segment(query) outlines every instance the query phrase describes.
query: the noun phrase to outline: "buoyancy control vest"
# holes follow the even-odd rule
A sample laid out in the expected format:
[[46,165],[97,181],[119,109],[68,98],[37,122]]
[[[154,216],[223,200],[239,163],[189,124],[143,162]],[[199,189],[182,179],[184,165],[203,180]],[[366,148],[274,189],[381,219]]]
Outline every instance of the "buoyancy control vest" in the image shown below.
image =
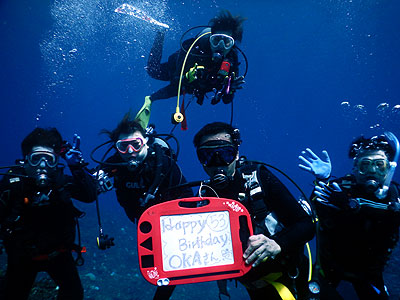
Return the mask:
[[237,170],[245,182],[243,191],[239,193],[239,199],[248,209],[252,218],[255,234],[264,234],[268,237],[270,237],[281,231],[284,227],[274,212],[270,210],[265,201],[267,195],[265,190],[262,185],[262,181],[260,175],[263,168],[267,171],[266,167],[260,164],[246,162],[241,166]]
[[[243,161],[237,171],[244,182],[244,187],[239,193],[239,199],[248,209],[252,219],[254,234],[263,234],[270,239],[284,229],[284,225],[280,221],[277,215],[271,209],[266,202],[268,191],[263,187],[261,173],[263,169],[268,173],[268,169],[260,163]],[[260,265],[261,269],[257,268],[240,280],[248,289],[261,288],[268,285],[272,285],[282,299],[296,299],[296,294],[295,281],[299,274],[299,266],[303,249],[302,248],[280,255],[279,259],[269,261],[268,266]],[[281,282],[283,276],[290,278],[291,283],[286,286]],[[264,273],[267,269],[271,273]],[[224,294],[222,289],[219,294]],[[291,292],[288,287],[292,288]]]
[[[6,248],[20,255],[34,256],[44,254],[48,251],[59,250],[53,247],[61,247],[65,250],[77,250],[78,256],[82,246],[74,244],[76,230],[77,220],[85,214],[78,210],[73,204],[68,192],[65,189],[66,182],[64,182],[61,175],[53,187],[48,193],[40,193],[33,188],[34,184],[29,183],[25,179],[18,176],[17,174],[23,174],[23,168],[11,169],[8,173],[2,180],[3,188],[0,198],[4,205],[5,213],[4,218],[1,224],[1,235],[5,242]],[[42,231],[40,226],[46,224],[47,221],[57,226],[49,229],[53,238],[47,235],[46,228]],[[60,220],[65,221],[61,225]],[[49,219],[44,217],[49,215]],[[60,232],[54,232],[59,229]]]

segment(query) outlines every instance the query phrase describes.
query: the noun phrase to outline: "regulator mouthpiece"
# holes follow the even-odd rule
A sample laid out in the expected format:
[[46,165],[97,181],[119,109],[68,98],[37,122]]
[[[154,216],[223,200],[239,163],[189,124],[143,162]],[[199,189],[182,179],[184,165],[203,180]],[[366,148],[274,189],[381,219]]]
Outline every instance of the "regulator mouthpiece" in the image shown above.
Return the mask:
[[42,173],[41,174],[40,173],[36,179],[36,182],[37,186],[42,187],[44,187],[48,185],[49,183],[49,179],[47,175]]
[[379,186],[379,184],[376,180],[370,179],[371,180],[367,180],[365,184],[364,184],[366,188],[366,190],[370,193],[374,193],[378,190]]

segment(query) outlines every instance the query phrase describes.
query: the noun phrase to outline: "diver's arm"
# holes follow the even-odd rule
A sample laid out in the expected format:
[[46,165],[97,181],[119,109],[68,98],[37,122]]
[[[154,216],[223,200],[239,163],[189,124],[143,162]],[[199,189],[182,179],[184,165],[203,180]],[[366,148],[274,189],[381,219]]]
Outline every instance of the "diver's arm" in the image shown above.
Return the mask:
[[[13,193],[12,191],[16,189],[11,187],[11,184],[12,186],[11,180],[17,180],[12,182],[18,185],[19,188],[21,186],[17,184],[20,180],[24,180],[20,177],[19,180],[16,177],[11,177],[7,175],[4,175],[0,181],[0,225],[4,220],[4,219],[10,211],[10,207],[12,204]],[[12,176],[13,171],[11,168],[8,172]]]
[[164,156],[163,159],[164,171],[166,175],[164,180],[160,187],[161,200],[162,202],[176,199],[193,197],[193,192],[190,186],[185,186],[178,188],[172,188],[174,187],[182,185],[187,182],[181,170],[176,161],[172,159],[168,156]]
[[284,229],[272,237],[281,247],[283,252],[292,249],[302,246],[313,238],[315,233],[315,228],[311,216],[308,215],[282,182],[268,170],[262,168],[261,173],[263,174],[262,179],[262,183],[265,189],[267,196],[266,202],[277,215],[277,216],[280,221],[284,225]]
[[0,191],[0,227],[6,215],[6,212],[8,204],[8,193],[2,189]]
[[72,176],[67,176],[67,181],[70,183],[66,186],[71,193],[71,197],[80,201],[88,203],[95,201],[97,196],[97,188],[95,180],[84,168],[80,167],[70,167],[71,172]]
[[[187,181],[182,172],[180,168],[175,161],[173,161],[172,174],[172,181],[169,186],[175,186],[183,184],[187,182]],[[188,186],[179,189],[171,191],[174,192],[174,199],[194,197],[193,190]]]

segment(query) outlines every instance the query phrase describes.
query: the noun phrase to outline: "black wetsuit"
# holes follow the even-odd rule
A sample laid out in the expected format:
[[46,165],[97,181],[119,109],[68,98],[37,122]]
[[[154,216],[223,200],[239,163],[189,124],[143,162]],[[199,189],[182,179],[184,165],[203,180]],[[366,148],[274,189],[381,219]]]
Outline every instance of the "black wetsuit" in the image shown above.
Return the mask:
[[[233,179],[230,180],[228,185],[222,189],[217,187],[213,187],[220,198],[221,197],[238,200],[241,193],[246,195],[245,199],[241,200],[248,210],[252,217],[254,234],[262,234],[274,240],[280,245],[282,252],[277,255],[275,259],[270,259],[256,267],[251,269],[245,276],[238,279],[246,286],[251,299],[281,299],[275,288],[261,279],[269,274],[282,272],[282,276],[277,279],[278,282],[282,283],[289,288],[294,295],[298,294],[300,298],[307,293],[307,271],[305,258],[303,254],[304,244],[313,238],[315,230],[311,217],[307,214],[301,206],[282,183],[266,167],[260,167],[257,172],[262,193],[257,193],[252,197],[249,196],[250,190],[245,188],[246,181],[243,177],[243,169],[236,169]],[[278,221],[278,226],[267,229],[265,223],[266,215],[272,216]],[[247,168],[246,174],[250,174],[258,168],[251,166]],[[295,283],[289,276],[294,276],[299,275]],[[208,196],[212,196],[211,192]]]
[[[163,147],[151,145],[148,150],[148,154],[145,160],[133,171],[128,170],[127,166],[122,166],[109,169],[105,169],[107,173],[114,178],[114,186],[116,190],[117,199],[119,203],[124,209],[130,220],[136,224],[142,213],[148,208],[153,205],[170,200],[189,197],[193,196],[192,188],[174,189],[168,192],[168,188],[182,184],[186,182],[186,180],[174,159],[167,155]],[[171,296],[175,286],[158,287],[155,295],[153,299],[167,299]],[[154,198],[143,204],[146,194],[154,183],[158,187]],[[106,161],[110,163],[119,163],[124,162],[117,152]],[[160,156],[160,163],[157,163],[157,152]],[[160,164],[160,168],[156,167]]]
[[8,263],[5,286],[5,296],[0,299],[27,299],[35,279],[37,272],[46,271],[59,287],[58,299],[83,299],[83,290],[75,262],[70,251],[74,248],[76,224],[75,219],[80,212],[73,205],[71,197],[84,202],[93,202],[96,197],[96,185],[92,178],[81,169],[72,170],[73,176],[64,175],[61,168],[59,169],[57,179],[46,190],[39,190],[33,179],[18,177],[12,174],[25,175],[24,169],[20,167],[9,171],[10,175],[4,176],[0,183],[0,216],[1,232],[8,258]]
[[[214,88],[219,91],[223,89],[225,76],[218,75],[222,61],[212,59],[212,54],[209,42],[209,35],[206,35],[197,42],[191,51],[186,62],[183,74],[184,76],[197,62],[198,66],[205,66],[205,72],[198,75],[198,79],[190,83],[186,79],[182,80],[182,88],[183,92],[196,95],[198,104],[203,104],[203,99],[205,94],[214,90]],[[151,95],[152,100],[166,99],[177,95],[178,85],[182,67],[186,52],[181,49],[170,55],[167,62],[161,63],[164,38],[164,33],[158,32],[151,50],[146,69],[148,73],[152,78],[164,81],[170,81],[170,84]],[[229,74],[235,73],[235,76],[239,76],[239,66],[237,50],[234,47],[223,60],[230,63],[230,67]],[[234,94],[222,92],[222,99],[224,103],[230,103],[233,99]],[[182,45],[187,51],[195,39],[193,38],[184,41]]]
[[[346,209],[337,210],[321,204],[316,201],[316,209],[320,222],[320,260],[323,273],[321,291],[321,299],[343,299],[335,290],[341,280],[351,281],[360,299],[388,299],[383,280],[382,272],[392,250],[395,246],[399,237],[400,214],[392,211],[385,211],[362,207],[358,210]],[[377,199],[374,194],[367,193],[365,187],[356,184],[353,175],[333,180],[347,193],[350,198],[364,198],[375,202],[388,204],[389,202],[398,201],[399,191],[397,184],[391,184],[387,197],[381,200]],[[335,204],[337,199],[331,198],[330,203]]]

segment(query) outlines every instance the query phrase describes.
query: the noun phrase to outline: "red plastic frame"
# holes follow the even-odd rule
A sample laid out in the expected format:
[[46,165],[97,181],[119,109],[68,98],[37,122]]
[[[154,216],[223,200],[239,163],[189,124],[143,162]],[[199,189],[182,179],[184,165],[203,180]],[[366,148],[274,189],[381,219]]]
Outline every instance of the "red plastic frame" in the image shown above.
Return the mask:
[[[230,199],[210,197],[204,198],[194,197],[174,200],[155,205],[147,209],[140,218],[138,224],[138,248],[139,264],[143,277],[152,284],[161,286],[170,284],[174,285],[218,280],[232,278],[241,276],[245,274],[251,269],[251,265],[246,265],[243,256],[243,248],[246,248],[247,239],[242,243],[240,237],[240,230],[246,235],[252,235],[253,231],[250,217],[248,211],[240,202]],[[202,267],[179,270],[174,270],[164,271],[162,255],[161,228],[160,221],[163,216],[186,215],[204,213],[212,213],[215,212],[229,212],[229,217],[233,256],[233,263],[223,265]],[[207,205],[199,207],[182,207],[180,203],[198,202],[199,201],[210,201]]]

